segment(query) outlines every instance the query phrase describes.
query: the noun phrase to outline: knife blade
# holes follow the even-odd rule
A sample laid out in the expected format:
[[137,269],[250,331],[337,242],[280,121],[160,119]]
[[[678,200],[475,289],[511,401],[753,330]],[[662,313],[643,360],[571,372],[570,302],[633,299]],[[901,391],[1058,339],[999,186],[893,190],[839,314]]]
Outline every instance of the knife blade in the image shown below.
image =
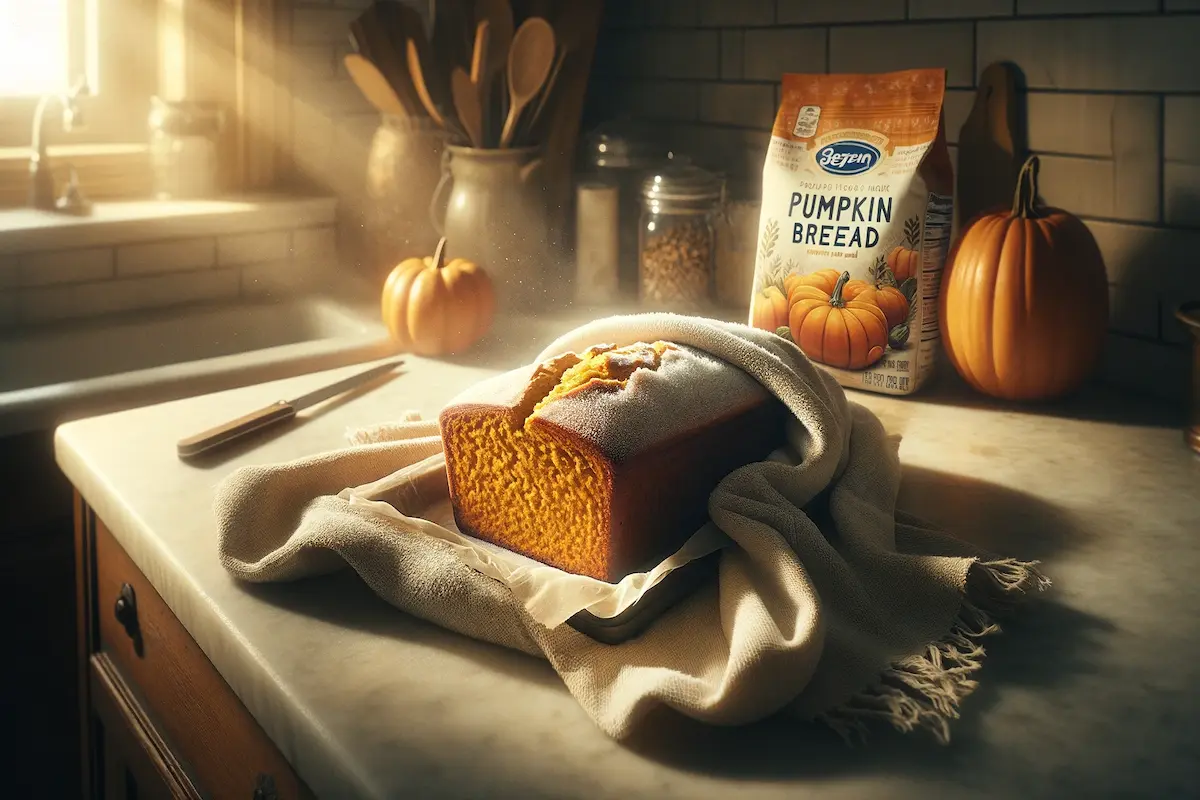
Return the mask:
[[213,449],[251,433],[294,417],[298,412],[343,393],[378,376],[385,374],[403,364],[403,360],[394,360],[371,368],[289,400],[282,400],[177,442],[177,453],[182,458],[188,458]]

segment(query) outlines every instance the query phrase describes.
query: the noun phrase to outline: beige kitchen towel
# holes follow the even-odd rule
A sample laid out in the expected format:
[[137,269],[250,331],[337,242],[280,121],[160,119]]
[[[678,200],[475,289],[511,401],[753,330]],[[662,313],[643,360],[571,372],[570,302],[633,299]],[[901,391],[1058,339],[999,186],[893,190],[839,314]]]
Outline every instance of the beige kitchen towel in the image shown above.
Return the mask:
[[462,634],[547,658],[585,711],[612,737],[626,737],[649,710],[664,705],[704,722],[734,726],[781,712],[822,720],[844,735],[865,732],[864,722],[880,718],[905,731],[923,727],[945,742],[960,701],[972,691],[983,654],[978,639],[997,630],[992,617],[1048,583],[1032,563],[994,556],[896,511],[900,472],[897,447],[873,413],[848,401],[841,387],[790,343],[775,334],[732,323],[665,313],[604,318],[571,331],[547,347],[535,362],[600,343],[623,345],[661,340],[697,347],[746,371],[790,407],[789,445],[800,457],[798,465],[768,461],[744,466],[726,477],[709,498],[710,517],[735,543],[722,552],[717,578],[680,602],[639,637],[618,645],[599,644],[564,624],[550,629],[533,620],[504,585],[469,568],[445,542],[429,537],[403,518],[446,489],[436,480],[393,499],[399,519],[350,503],[342,490],[370,483],[441,451],[436,422],[405,421],[359,438],[361,445],[281,464],[240,468],[221,482],[215,502],[222,563],[235,578],[257,582],[294,580],[350,566],[382,597],[402,610]]

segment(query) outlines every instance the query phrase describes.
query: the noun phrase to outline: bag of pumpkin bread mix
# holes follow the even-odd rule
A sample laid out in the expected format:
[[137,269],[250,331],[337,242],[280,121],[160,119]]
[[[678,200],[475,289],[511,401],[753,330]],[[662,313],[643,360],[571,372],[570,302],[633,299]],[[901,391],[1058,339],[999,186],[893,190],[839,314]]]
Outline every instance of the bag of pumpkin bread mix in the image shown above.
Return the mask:
[[941,119],[946,73],[940,69],[921,69],[874,75],[784,75],[781,100],[765,162],[750,324],[791,337],[809,357],[830,371],[843,386],[894,394],[914,393],[932,371],[938,345],[937,297],[953,216],[953,177]]

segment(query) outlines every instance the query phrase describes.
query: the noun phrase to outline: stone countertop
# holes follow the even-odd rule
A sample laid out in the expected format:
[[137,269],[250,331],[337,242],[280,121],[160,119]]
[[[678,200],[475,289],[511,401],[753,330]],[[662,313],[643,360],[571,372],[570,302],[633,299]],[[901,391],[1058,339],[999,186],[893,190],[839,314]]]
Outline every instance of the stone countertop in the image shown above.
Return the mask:
[[412,407],[431,417],[460,387],[525,360],[578,320],[544,318],[469,358],[436,361],[414,357],[392,378],[303,412],[294,424],[233,448],[203,464],[184,464],[175,457],[174,441],[270,402],[309,390],[364,368],[349,367],[68,423],[57,431],[57,461],[291,763],[320,797],[800,797],[848,798],[1198,796],[1200,741],[1192,732],[1200,701],[1200,460],[1184,447],[1175,411],[1096,391],[1053,407],[1016,408],[976,398],[947,376],[912,399],[850,392],[903,438],[901,506],[1003,554],[1040,559],[1056,584],[1048,595],[986,642],[989,658],[945,748],[926,737],[877,728],[867,747],[849,748],[825,728],[777,719],[738,729],[707,728],[673,715],[651,718],[632,741],[618,744],[594,727],[545,662],[461,637],[402,614],[379,600],[350,572],[286,585],[243,586],[228,578],[216,559],[213,486],[240,465],[281,461],[343,446],[346,428],[387,420]]

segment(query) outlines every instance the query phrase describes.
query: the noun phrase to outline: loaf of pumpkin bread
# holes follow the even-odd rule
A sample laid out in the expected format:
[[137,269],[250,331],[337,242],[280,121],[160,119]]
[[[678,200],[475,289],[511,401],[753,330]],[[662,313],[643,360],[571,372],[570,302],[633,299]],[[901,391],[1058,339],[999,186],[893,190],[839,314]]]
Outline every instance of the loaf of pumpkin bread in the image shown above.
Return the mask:
[[660,341],[619,347],[597,345],[580,354],[573,352],[485,381],[456,398],[440,414],[450,493],[457,525],[465,533],[575,574],[615,582],[631,573],[649,569],[676,550],[708,520],[707,499],[720,480],[738,467],[764,458],[783,442],[786,409],[743,370],[695,348]]

